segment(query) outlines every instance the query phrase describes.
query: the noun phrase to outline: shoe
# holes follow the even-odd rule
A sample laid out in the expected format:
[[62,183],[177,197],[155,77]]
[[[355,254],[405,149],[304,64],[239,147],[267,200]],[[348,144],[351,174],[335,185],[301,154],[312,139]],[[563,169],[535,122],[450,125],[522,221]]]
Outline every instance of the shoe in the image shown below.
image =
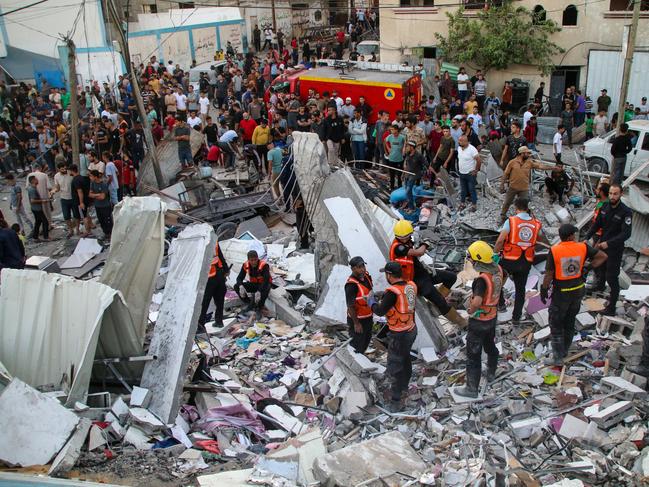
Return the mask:
[[449,295],[451,290],[449,288],[442,284],[437,289],[440,294],[445,298]]
[[646,377],[649,377],[649,365],[643,364],[642,363],[635,366],[627,366],[626,369],[628,371],[635,374]]
[[494,381],[496,377],[497,369],[498,368],[488,368],[487,370],[486,377],[487,383],[490,383]]
[[455,390],[455,393],[460,396],[464,397],[473,398],[477,398],[478,396],[478,391],[477,387],[475,388],[471,388],[467,385],[459,388]]
[[472,213],[477,211],[477,206],[478,205],[472,204],[469,210],[471,213],[472,211]]
[[402,411],[403,409],[403,405],[401,401],[398,401],[392,400],[386,405],[385,409],[391,413],[397,413]]

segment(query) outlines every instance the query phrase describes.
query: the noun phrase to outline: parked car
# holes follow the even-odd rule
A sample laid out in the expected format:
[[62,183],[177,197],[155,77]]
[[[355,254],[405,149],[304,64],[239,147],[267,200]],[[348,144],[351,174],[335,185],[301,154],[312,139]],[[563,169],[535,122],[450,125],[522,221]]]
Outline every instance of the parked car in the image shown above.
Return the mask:
[[365,40],[358,43],[356,49],[359,54],[363,56],[367,62],[371,57],[373,53],[376,55],[377,63],[380,59],[379,52],[379,40]]
[[[611,147],[612,140],[616,135],[616,130],[612,130],[602,136],[591,139],[585,142],[583,150],[589,169],[594,172],[606,173],[610,172],[612,162]],[[649,120],[633,120],[628,123],[634,149],[628,154],[625,170],[625,176],[629,175],[638,167],[649,159]],[[641,179],[648,180],[647,173],[641,175]]]
[[199,82],[201,73],[207,73],[213,67],[215,68],[218,74],[222,73],[224,68],[227,63],[226,61],[213,61],[198,65],[195,67],[190,69],[189,74],[189,81],[192,86],[196,92],[199,92]]

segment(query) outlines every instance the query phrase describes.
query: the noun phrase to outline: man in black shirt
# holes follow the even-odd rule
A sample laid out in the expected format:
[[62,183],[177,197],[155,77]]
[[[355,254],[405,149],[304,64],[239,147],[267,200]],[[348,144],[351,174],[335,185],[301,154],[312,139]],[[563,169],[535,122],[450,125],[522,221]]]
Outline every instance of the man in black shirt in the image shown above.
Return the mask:
[[597,284],[595,290],[604,291],[606,281],[610,288],[610,295],[608,304],[603,314],[613,316],[615,315],[617,301],[619,297],[620,288],[619,283],[619,276],[624,248],[624,242],[631,236],[632,228],[632,210],[620,201],[622,190],[621,185],[613,183],[609,189],[609,201],[602,206],[593,224],[586,235],[586,239],[590,239],[601,228],[602,234],[595,247],[605,252],[608,257],[606,266],[597,271]]
[[327,151],[329,165],[333,165],[337,162],[340,149],[340,144],[346,132],[344,122],[342,118],[338,116],[335,108],[329,106],[328,115],[324,122],[324,127]]
[[511,135],[507,136],[500,162],[501,168],[506,168],[508,162],[518,156],[518,148],[528,145],[524,136],[521,132],[521,124],[517,121],[513,121],[511,124]]
[[90,186],[89,179],[80,175],[76,164],[72,164],[68,169],[68,173],[73,177],[71,184],[71,193],[74,207],[78,209],[76,214],[78,213],[80,219],[83,219],[85,232],[81,237],[87,237],[91,234],[92,224],[92,219],[89,213],[89,207],[93,204],[89,197],[89,190]]
[[109,120],[105,123],[108,140],[108,150],[113,156],[117,156],[119,154],[121,147],[121,139],[119,130],[115,127],[111,120]]
[[553,357],[546,360],[547,365],[561,366],[571,344],[574,336],[575,319],[580,309],[582,300],[585,293],[584,272],[586,261],[590,259],[593,269],[601,266],[606,259],[606,255],[585,243],[576,241],[577,228],[570,224],[563,224],[559,229],[559,236],[562,241],[551,248],[546,261],[546,267],[540,295],[543,303],[547,302],[550,285],[552,284],[552,292],[549,316]]
[[347,310],[347,322],[351,339],[352,337],[351,345],[357,353],[364,353],[367,349],[371,340],[373,323],[373,313],[367,302],[372,293],[373,285],[372,278],[366,270],[365,263],[362,257],[358,256],[352,258],[349,262],[352,272],[348,279],[344,287],[345,291]]
[[425,162],[422,154],[416,151],[416,142],[412,140],[407,143],[405,163],[405,169],[412,174],[406,174],[405,182],[406,196],[408,202],[408,206],[413,209],[415,208],[415,204],[413,192],[414,185],[421,179],[423,168]]
[[100,154],[105,151],[109,150],[109,141],[108,132],[105,127],[103,121],[99,121],[96,126],[95,137],[95,149],[98,154]]
[[203,128],[203,132],[206,137],[208,147],[215,145],[217,145],[218,141],[218,127],[213,123],[212,119],[209,115],[206,119],[207,125]]
[[612,169],[612,183],[616,183],[620,184],[623,182],[627,155],[633,148],[630,135],[628,132],[628,124],[622,123],[620,126],[620,134],[614,138],[611,144],[611,155],[613,156]]
[[131,158],[136,169],[139,170],[140,164],[144,157],[144,133],[141,121],[136,121],[134,128],[129,130],[126,134],[126,139]]

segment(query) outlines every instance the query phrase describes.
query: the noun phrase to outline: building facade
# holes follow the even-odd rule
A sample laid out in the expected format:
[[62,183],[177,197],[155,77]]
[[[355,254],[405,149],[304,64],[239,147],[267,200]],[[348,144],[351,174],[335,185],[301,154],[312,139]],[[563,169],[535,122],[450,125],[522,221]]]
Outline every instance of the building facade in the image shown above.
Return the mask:
[[[564,91],[565,87],[574,85],[583,90],[591,97],[598,97],[600,88],[607,88],[615,104],[620,90],[623,59],[621,52],[624,26],[630,24],[632,13],[628,10],[629,0],[582,0],[578,2],[570,0],[522,0],[515,2],[556,22],[562,30],[552,36],[552,40],[566,51],[554,59],[555,69],[550,76],[542,77],[534,66],[512,65],[505,71],[494,71],[487,73],[489,88],[499,93],[505,81],[517,78],[530,84],[530,97],[542,81],[546,81],[546,94],[555,95]],[[448,35],[446,12],[454,12],[464,4],[466,17],[476,16],[479,10],[492,4],[495,0],[380,0],[380,45],[382,62],[394,63],[426,61],[429,66],[439,65],[435,34]],[[643,1],[628,100],[632,103],[639,103],[641,94],[646,96],[649,89],[644,88],[643,74],[649,67],[649,3]],[[466,68],[469,73],[481,67],[467,63]]]

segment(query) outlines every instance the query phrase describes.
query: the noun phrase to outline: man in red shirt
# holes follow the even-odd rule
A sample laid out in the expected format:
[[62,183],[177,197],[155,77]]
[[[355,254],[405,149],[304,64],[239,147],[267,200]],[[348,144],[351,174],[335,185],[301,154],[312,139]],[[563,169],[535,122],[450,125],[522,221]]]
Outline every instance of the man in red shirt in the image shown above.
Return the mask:
[[240,130],[242,138],[244,145],[248,144],[252,144],[252,139],[253,133],[258,124],[251,118],[248,112],[244,112],[243,117],[239,125]]

